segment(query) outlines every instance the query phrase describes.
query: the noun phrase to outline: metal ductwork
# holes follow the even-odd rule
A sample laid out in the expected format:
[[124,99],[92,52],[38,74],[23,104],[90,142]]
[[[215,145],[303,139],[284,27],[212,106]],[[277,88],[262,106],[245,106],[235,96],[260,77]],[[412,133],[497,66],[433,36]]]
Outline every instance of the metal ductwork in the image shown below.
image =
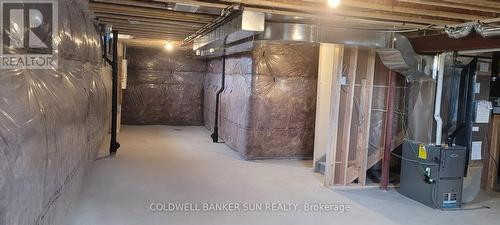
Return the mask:
[[413,80],[420,77],[428,77],[432,78],[434,58],[433,56],[421,55],[416,54],[411,44],[407,38],[401,35],[397,34],[393,34],[392,42],[390,47],[383,47],[376,50],[382,61],[386,67],[399,73],[405,76],[409,80]]
[[475,26],[475,28],[476,32],[484,38],[487,38],[500,36],[500,27],[498,27],[488,26],[483,24],[479,24]]
[[387,46],[391,37],[390,33],[367,31],[362,31],[344,28],[335,28],[322,25],[310,24],[266,21],[265,14],[244,10],[242,14],[222,24],[213,30],[205,34],[194,38],[193,48],[198,56],[207,57],[218,57],[222,55],[223,40],[227,35],[226,54],[231,54],[249,51],[253,48],[252,41],[268,40],[271,41],[293,41],[304,42],[333,43],[358,46],[370,48],[382,48]]
[[[407,121],[406,127],[407,139],[420,143],[433,144],[436,140],[441,139],[437,136],[433,137],[435,125],[439,124],[439,116],[434,114],[436,106],[434,105],[436,98],[436,80],[438,77],[438,62],[434,56],[420,55],[416,54],[411,44],[407,38],[398,34],[393,34],[391,47],[387,48],[380,48],[376,50],[381,60],[386,67],[403,75],[408,82],[407,99]],[[441,131],[436,132],[441,134]],[[436,124],[434,122],[436,119]]]
[[[202,35],[200,35],[193,39],[193,48],[199,56],[211,56],[218,55],[222,51],[221,47],[226,46],[231,47],[231,44],[253,36],[259,32],[263,32],[265,28],[265,14],[263,13],[246,10],[243,10],[231,19],[215,26],[213,30],[209,31]],[[231,51],[227,52],[231,54]]]
[[454,38],[458,39],[459,38],[463,38],[469,35],[472,31],[474,27],[475,26],[469,25],[468,26],[460,27],[449,27],[445,28],[445,31],[450,38]]
[[445,28],[445,32],[447,33],[448,37],[457,39],[466,37],[470,34],[471,34],[473,30],[484,38],[488,38],[500,36],[500,27],[496,26],[492,26],[484,24],[478,23],[479,24],[472,25],[468,25],[460,27],[449,27]]

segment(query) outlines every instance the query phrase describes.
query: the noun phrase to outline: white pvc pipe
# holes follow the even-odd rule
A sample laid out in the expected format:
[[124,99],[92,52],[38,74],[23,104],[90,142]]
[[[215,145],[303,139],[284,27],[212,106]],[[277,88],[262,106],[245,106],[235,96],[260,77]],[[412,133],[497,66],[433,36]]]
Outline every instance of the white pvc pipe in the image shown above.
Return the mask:
[[[442,143],[442,119],[440,114],[441,114],[442,93],[443,85],[444,72],[445,62],[445,54],[444,53],[437,56],[437,83],[436,98],[435,103],[434,118],[436,122],[436,146],[440,146]],[[436,61],[435,63],[434,70],[436,70]]]

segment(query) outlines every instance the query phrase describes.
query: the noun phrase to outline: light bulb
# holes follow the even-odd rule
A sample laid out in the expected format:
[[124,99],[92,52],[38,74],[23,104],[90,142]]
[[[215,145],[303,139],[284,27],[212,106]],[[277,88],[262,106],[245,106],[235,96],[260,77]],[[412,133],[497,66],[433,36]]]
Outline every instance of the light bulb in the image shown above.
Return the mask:
[[341,0],[328,0],[328,3],[330,7],[335,8],[339,6],[341,2]]
[[169,41],[167,41],[165,45],[166,46],[164,46],[167,51],[172,51],[174,47],[172,43]]

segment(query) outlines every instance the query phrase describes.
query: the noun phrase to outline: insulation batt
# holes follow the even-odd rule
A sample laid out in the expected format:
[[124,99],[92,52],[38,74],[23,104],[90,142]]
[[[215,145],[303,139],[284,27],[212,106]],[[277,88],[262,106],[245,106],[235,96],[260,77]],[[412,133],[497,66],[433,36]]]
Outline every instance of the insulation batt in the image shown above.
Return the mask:
[[127,88],[124,92],[124,99],[122,117],[123,124],[138,125],[203,125],[203,83],[206,67],[206,62],[202,60],[198,60],[188,57],[188,52],[179,50],[172,52],[168,52],[162,49],[131,47],[127,49],[128,61],[128,81]]
[[109,146],[109,142],[105,142],[109,128],[111,93],[111,75],[109,66],[105,68],[102,63],[100,40],[92,20],[85,12],[87,1],[58,0],[59,28],[56,41],[58,52],[59,67],[48,70],[32,70],[28,69],[0,70],[0,224],[11,225],[27,225],[40,224],[55,225],[64,224],[65,216],[70,205],[78,193],[84,172],[95,159],[99,148]]
[[[310,43],[261,42],[255,42],[253,52],[246,54],[228,57],[226,61],[226,87],[221,97],[219,134],[228,146],[234,149],[247,159],[274,158],[311,158],[313,153],[318,61],[319,49],[318,45]],[[220,90],[222,62],[220,58],[209,61],[205,83],[204,108],[205,124],[207,128],[213,130],[216,91]]]

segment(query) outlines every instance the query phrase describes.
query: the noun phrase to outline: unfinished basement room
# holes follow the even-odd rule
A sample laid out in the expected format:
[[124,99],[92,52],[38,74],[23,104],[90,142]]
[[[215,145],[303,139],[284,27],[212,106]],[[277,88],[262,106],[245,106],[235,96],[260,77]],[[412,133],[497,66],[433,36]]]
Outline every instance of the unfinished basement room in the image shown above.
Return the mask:
[[1,47],[0,52],[0,225],[333,225],[499,225],[500,218],[500,0],[0,0]]

